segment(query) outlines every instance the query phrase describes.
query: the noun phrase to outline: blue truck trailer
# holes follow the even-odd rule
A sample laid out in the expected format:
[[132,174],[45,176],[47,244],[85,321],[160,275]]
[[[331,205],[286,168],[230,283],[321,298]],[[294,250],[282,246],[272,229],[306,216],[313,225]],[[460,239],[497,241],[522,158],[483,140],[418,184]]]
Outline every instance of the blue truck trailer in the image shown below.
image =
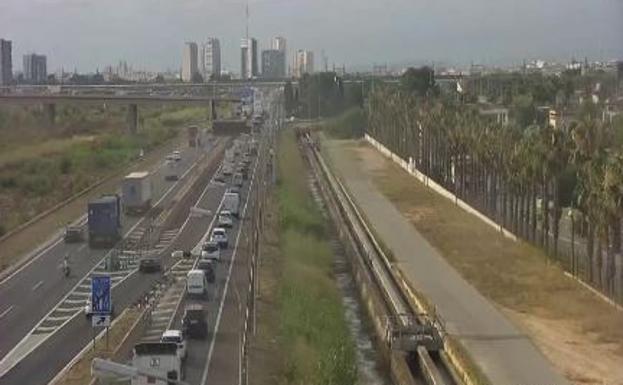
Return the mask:
[[121,201],[119,195],[105,195],[88,203],[88,227],[89,243],[90,247],[113,247],[121,238]]

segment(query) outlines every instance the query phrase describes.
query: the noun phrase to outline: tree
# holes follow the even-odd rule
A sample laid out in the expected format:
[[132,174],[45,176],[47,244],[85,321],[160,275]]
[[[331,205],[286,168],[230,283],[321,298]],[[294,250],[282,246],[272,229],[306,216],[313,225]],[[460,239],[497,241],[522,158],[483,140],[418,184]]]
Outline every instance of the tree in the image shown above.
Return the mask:
[[400,79],[400,84],[402,89],[410,93],[413,93],[421,97],[431,96],[436,93],[434,70],[427,66],[417,68],[411,67],[407,69]]
[[203,76],[198,72],[194,72],[191,78],[191,82],[194,83],[203,83],[204,81]]

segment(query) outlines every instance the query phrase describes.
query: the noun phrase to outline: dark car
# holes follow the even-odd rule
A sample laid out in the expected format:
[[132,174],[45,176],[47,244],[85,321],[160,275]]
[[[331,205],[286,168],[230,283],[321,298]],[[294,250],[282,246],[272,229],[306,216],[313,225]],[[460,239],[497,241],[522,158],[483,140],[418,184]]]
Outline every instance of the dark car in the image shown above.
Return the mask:
[[82,242],[84,239],[83,228],[78,226],[68,226],[65,228],[64,235],[64,241],[67,243],[75,243]]
[[208,333],[207,314],[205,308],[201,305],[196,304],[186,305],[182,320],[182,329],[185,336],[196,339],[205,339]]
[[139,264],[139,271],[144,272],[156,272],[161,271],[162,265],[161,267],[161,262],[160,258],[157,257],[159,256],[147,256],[149,257],[144,257],[140,259]]
[[204,271],[206,278],[206,280],[210,283],[214,283],[215,279],[215,261],[210,259],[200,259],[197,264],[197,269]]

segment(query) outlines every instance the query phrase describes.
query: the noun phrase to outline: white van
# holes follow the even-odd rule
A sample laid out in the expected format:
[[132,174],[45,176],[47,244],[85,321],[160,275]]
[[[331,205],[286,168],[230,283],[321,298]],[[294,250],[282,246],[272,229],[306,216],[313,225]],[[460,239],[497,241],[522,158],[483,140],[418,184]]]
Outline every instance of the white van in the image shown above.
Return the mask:
[[189,296],[195,296],[206,297],[208,293],[208,283],[205,274],[202,270],[192,270],[187,273],[187,278],[186,291]]
[[228,211],[237,218],[239,216],[240,196],[238,193],[230,192],[226,192],[224,195],[222,209]]

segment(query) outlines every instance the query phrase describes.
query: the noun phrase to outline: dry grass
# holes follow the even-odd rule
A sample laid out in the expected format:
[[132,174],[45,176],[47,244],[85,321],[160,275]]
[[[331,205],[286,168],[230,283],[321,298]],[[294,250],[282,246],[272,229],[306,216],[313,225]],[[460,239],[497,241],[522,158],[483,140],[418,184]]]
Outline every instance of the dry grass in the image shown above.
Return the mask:
[[[490,227],[431,190],[371,148],[351,141],[344,144],[342,149],[358,159],[363,169],[367,171],[377,186],[462,275],[483,294],[497,304],[514,320],[533,337],[537,344],[568,378],[577,383],[592,383],[623,384],[623,314],[564,275],[559,267],[549,262],[541,251],[523,242],[514,242],[503,237]],[[596,370],[600,366],[607,366],[602,370]]]
[[91,361],[95,358],[111,358],[115,348],[122,343],[124,337],[138,318],[141,312],[138,309],[130,308],[121,314],[119,319],[109,331],[108,342],[109,349],[106,349],[106,336],[96,342],[95,349],[91,349],[79,360],[75,364],[55,385],[82,385],[89,384],[92,379],[91,372]]

